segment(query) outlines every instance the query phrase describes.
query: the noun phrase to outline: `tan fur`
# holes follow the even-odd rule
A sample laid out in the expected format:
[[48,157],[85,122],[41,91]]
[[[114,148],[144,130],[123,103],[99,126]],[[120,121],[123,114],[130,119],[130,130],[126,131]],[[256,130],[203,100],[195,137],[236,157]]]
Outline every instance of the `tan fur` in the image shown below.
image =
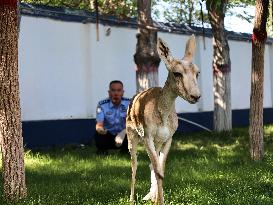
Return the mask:
[[[172,137],[178,126],[178,120],[175,108],[175,99],[179,96],[191,103],[195,103],[201,97],[197,83],[198,67],[192,63],[192,60],[195,49],[195,40],[193,35],[187,42],[185,54],[183,60],[174,59],[172,56],[166,43],[159,39],[158,40],[157,49],[160,57],[164,61],[169,72],[167,80],[163,88],[157,87],[151,88],[136,95],[133,98],[127,112],[126,128],[128,139],[128,145],[131,155],[132,174],[131,193],[130,200],[133,205],[134,201],[134,192],[135,178],[137,166],[137,145],[139,141],[142,141],[151,161],[151,178],[152,182],[151,191],[146,195],[145,200],[150,199],[156,203],[164,204],[163,189],[163,182],[166,159],[171,145]],[[153,179],[156,178],[156,186]]]

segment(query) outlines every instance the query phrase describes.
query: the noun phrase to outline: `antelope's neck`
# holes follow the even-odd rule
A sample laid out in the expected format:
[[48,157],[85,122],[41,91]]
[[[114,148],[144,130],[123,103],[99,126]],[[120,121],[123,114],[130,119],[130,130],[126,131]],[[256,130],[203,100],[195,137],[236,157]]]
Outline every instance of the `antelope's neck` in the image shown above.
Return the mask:
[[178,95],[175,93],[171,87],[170,75],[169,77],[168,75],[167,81],[166,81],[164,86],[162,89],[161,95],[159,96],[158,103],[159,110],[161,114],[163,121],[167,120],[168,116],[174,111],[175,107],[175,99],[176,99]]

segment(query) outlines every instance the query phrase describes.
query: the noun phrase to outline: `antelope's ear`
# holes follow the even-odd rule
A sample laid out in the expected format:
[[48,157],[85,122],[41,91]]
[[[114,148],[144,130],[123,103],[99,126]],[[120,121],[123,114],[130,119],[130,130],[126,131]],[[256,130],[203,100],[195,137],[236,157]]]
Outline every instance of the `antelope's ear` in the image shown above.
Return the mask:
[[170,66],[171,62],[173,59],[172,55],[167,44],[160,38],[158,38],[157,45],[157,51],[158,53],[160,58],[165,62],[167,69],[170,69]]
[[191,62],[192,62],[194,54],[195,54],[196,45],[195,36],[192,34],[190,38],[188,40],[186,46],[185,53],[183,59],[184,60]]

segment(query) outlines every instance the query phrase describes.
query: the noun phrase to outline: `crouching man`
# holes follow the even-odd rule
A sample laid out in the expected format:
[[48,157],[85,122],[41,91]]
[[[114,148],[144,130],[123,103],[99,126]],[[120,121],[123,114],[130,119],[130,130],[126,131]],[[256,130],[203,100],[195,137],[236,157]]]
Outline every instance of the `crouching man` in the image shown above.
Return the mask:
[[107,154],[109,149],[120,149],[124,153],[128,153],[128,143],[125,129],[127,108],[131,100],[123,97],[124,92],[123,87],[123,82],[116,80],[110,82],[108,91],[109,97],[104,100],[99,101],[97,108],[96,115],[96,127],[95,142],[97,149],[97,154]]

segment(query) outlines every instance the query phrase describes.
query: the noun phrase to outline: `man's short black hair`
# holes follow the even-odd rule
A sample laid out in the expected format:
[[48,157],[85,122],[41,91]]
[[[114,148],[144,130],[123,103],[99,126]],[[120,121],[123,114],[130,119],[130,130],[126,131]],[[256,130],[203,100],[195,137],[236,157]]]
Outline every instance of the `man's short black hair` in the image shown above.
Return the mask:
[[123,84],[122,81],[118,80],[114,80],[110,82],[109,85],[109,90],[111,86],[111,85],[117,83],[121,84],[123,88]]

